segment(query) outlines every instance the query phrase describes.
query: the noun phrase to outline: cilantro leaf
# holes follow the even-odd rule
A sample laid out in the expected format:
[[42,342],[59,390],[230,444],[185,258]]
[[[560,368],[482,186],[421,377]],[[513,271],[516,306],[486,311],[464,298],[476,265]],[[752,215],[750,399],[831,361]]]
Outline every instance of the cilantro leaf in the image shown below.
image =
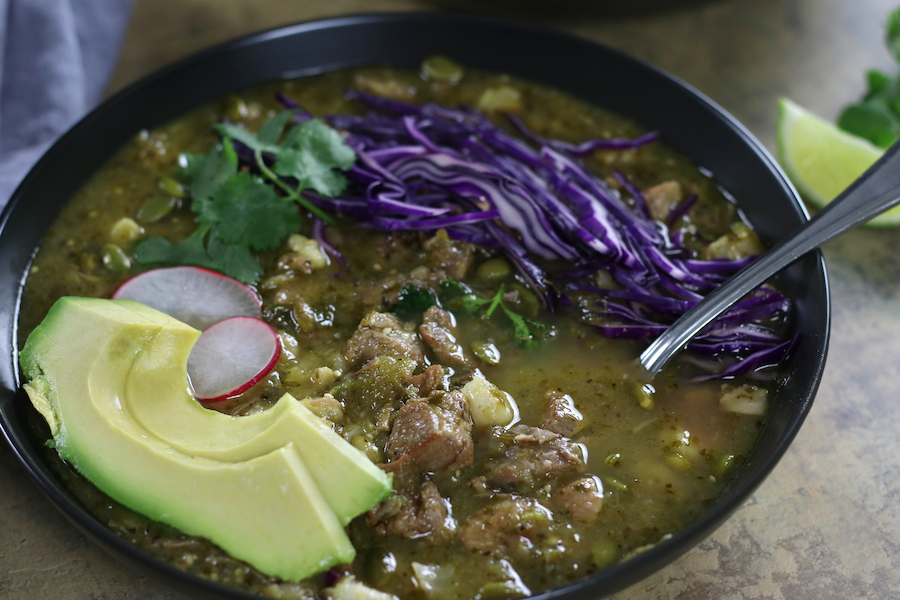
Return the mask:
[[225,244],[211,235],[208,250],[204,245],[204,239],[208,231],[207,227],[201,227],[181,243],[174,244],[161,237],[151,237],[142,241],[135,247],[134,258],[139,264],[168,266],[187,265],[209,268],[229,275],[245,283],[255,283],[263,273],[258,260],[245,247]]
[[[849,105],[842,111],[837,120],[837,126],[849,133],[868,140],[877,146],[887,148],[900,137],[900,75],[891,76],[877,70],[871,70],[866,73],[867,85],[867,92],[859,102]],[[886,25],[885,45],[896,60],[900,63],[900,8],[890,12]]]
[[527,348],[532,348],[537,344],[539,340],[537,336],[532,332],[531,328],[538,328],[543,329],[547,327],[545,324],[529,319],[512,311],[505,306],[501,304],[503,310],[506,315],[513,325],[515,338],[517,343]]
[[173,244],[164,238],[154,236],[141,241],[136,246],[134,252],[134,260],[140,264],[179,265],[206,266],[210,258],[204,246],[205,229],[199,229],[179,244]]
[[868,87],[866,98],[877,94],[889,93],[889,89],[892,84],[892,79],[886,74],[880,71],[874,69],[867,71],[866,76]]
[[492,303],[494,298],[480,298],[465,285],[451,278],[446,278],[439,283],[439,298],[452,310],[467,315],[471,315],[478,311],[483,305]]
[[211,197],[200,202],[197,221],[212,228],[223,243],[245,245],[256,250],[269,250],[277,248],[283,240],[300,227],[300,216],[292,202],[277,195],[272,187],[266,184],[259,178],[248,173],[238,173],[233,175],[215,190]]
[[426,287],[419,287],[413,284],[407,284],[401,288],[396,302],[388,309],[399,317],[404,319],[419,315],[426,311],[432,306],[438,304],[437,296],[432,288]]
[[889,14],[886,29],[887,29],[886,40],[886,44],[889,50],[896,60],[900,61],[900,9],[896,9]]
[[[237,172],[237,157],[232,153],[224,152],[219,148],[213,148],[206,156],[200,159],[194,154],[191,159],[186,160],[186,166],[182,168],[182,176],[189,187],[191,194],[195,201],[208,197],[231,176]],[[230,142],[222,146],[230,146]]]
[[205,155],[197,153],[181,153],[178,158],[178,171],[177,176],[182,182],[190,184],[198,175],[202,167],[205,159]]
[[289,120],[294,116],[294,112],[289,110],[281,112],[277,115],[266,121],[261,127],[257,134],[257,139],[263,144],[277,145]]
[[444,278],[439,284],[438,288],[441,298],[447,300],[451,300],[461,296],[471,295],[474,296],[474,293],[465,285],[451,278]]
[[219,123],[213,126],[223,136],[242,143],[255,152],[262,152],[276,153],[279,148],[277,142],[268,142],[260,139],[257,133],[251,132],[239,126],[227,123]]
[[465,285],[450,278],[445,278],[438,286],[440,299],[453,309],[468,315],[472,315],[482,308],[488,306],[483,315],[486,318],[490,318],[499,306],[513,328],[515,341],[523,347],[531,348],[540,340],[533,330],[548,328],[545,324],[527,318],[508,308],[503,302],[504,288],[502,284],[495,294],[488,298],[480,297]]
[[547,325],[525,317],[508,308],[503,302],[504,288],[503,284],[492,297],[486,298],[478,296],[462,283],[448,277],[440,282],[437,295],[431,287],[419,287],[413,284],[407,284],[401,288],[397,301],[388,309],[399,317],[405,319],[420,315],[433,305],[444,303],[453,310],[472,316],[480,309],[487,306],[483,318],[491,318],[495,310],[499,307],[513,328],[513,336],[517,343],[526,348],[533,348],[540,340],[535,331],[539,329],[546,329]]
[[345,142],[344,138],[335,130],[320,119],[310,119],[297,124],[289,130],[285,140],[285,146],[306,149],[317,154],[323,162],[329,162],[333,168],[349,169],[356,159],[355,152]]
[[[303,189],[311,187],[323,195],[334,196],[345,190],[346,178],[335,169],[348,169],[355,161],[356,155],[339,134],[321,120],[304,121],[288,128],[295,111],[288,110],[280,113],[265,122],[256,134],[234,124],[222,123],[213,126],[223,136],[221,144],[206,154],[184,154],[179,157],[180,177],[187,186],[199,228],[181,243],[174,244],[163,238],[155,237],[144,240],[135,248],[135,261],[144,264],[202,266],[222,272],[248,283],[256,282],[262,273],[259,261],[251,252],[275,249],[301,225],[301,217],[295,202],[329,223],[330,216],[301,196]],[[238,171],[238,157],[234,145],[238,141],[253,152],[257,174]],[[296,179],[295,186],[281,177]],[[274,171],[268,167],[274,159]]]
[[900,118],[889,104],[884,96],[879,95],[848,107],[842,112],[837,121],[838,127],[849,133],[868,140],[877,146],[887,149],[900,135]]
[[460,297],[457,303],[465,314],[473,314],[486,304],[492,304],[494,301],[494,297],[490,298],[479,298],[473,294]]
[[343,192],[346,186],[346,178],[334,169],[349,169],[355,161],[355,153],[337,132],[319,119],[312,119],[301,123],[291,128],[287,135],[283,146],[276,156],[276,162],[273,169],[278,175],[295,178],[300,189],[311,188],[326,196],[335,196]]
[[254,283],[258,281],[263,272],[258,259],[254,256],[246,246],[234,244],[228,244],[220,240],[216,235],[212,233],[208,245],[208,254],[210,258],[218,267],[208,267],[228,274],[245,283]]
[[486,318],[490,318],[497,307],[502,305],[502,303],[505,286],[502,283],[500,287],[492,298],[481,301],[482,304],[489,304],[488,308],[485,313]]
[[341,174],[321,164],[314,160],[310,160],[310,154],[306,151],[287,148],[278,153],[278,157],[273,169],[278,175],[295,178],[300,188],[312,188],[324,195],[335,196],[343,192],[346,187],[346,178]]

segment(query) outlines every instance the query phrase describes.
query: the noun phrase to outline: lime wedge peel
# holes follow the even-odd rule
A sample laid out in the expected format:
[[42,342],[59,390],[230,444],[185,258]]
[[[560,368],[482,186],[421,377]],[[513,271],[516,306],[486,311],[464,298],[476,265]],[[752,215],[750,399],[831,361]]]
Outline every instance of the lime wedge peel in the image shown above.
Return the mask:
[[[779,101],[779,112],[777,124],[777,149],[780,163],[805,200],[817,208],[822,208],[844,190],[882,155],[883,150],[867,141],[840,130],[837,126],[821,118],[788,99],[782,97]],[[900,207],[896,207],[870,221],[869,226],[900,226]]]

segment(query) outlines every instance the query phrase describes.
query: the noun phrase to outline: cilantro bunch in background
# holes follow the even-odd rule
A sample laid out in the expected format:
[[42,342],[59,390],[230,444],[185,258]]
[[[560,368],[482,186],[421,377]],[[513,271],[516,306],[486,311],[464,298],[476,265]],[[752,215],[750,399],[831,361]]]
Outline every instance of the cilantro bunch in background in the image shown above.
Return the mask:
[[[878,70],[869,70],[867,74],[868,89],[862,100],[847,107],[838,118],[838,126],[849,133],[868,140],[880,148],[887,148],[900,137],[900,74],[889,75]],[[893,58],[900,64],[900,8],[889,13],[886,29],[886,45]]]
[[[338,169],[350,169],[356,158],[354,151],[346,145],[339,133],[317,118],[290,125],[294,115],[293,111],[284,111],[265,122],[256,134],[229,123],[216,125],[216,129],[223,137],[221,144],[206,155],[184,155],[180,158],[181,170],[180,177],[190,192],[191,208],[196,214],[198,229],[181,243],[174,244],[161,237],[150,237],[135,247],[135,261],[148,265],[190,265],[210,268],[247,283],[256,283],[263,272],[255,252],[277,249],[301,224],[301,215],[297,205],[328,222],[330,218],[301,196],[304,190],[311,189],[325,196],[333,197],[344,191],[348,181]],[[238,156],[233,143],[236,139],[252,153],[254,170],[240,171]]]
[[[826,120],[788,98],[779,98],[776,128],[777,153],[779,161],[805,201],[817,208],[823,208],[836,198],[873,165],[900,136],[900,73],[892,75],[876,70],[867,72],[868,89],[862,100],[847,107],[835,123]],[[895,60],[900,64],[900,8],[888,14],[885,43]],[[866,226],[877,227],[900,226],[900,207],[894,207],[867,222]]]

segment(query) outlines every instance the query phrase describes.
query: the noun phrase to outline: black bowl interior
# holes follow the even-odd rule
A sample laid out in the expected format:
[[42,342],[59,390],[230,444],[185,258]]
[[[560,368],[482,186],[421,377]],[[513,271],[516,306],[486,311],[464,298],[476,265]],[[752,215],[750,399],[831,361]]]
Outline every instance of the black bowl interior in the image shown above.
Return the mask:
[[[355,16],[297,25],[244,38],[187,58],[146,78],[116,95],[80,122],[50,149],[14,194],[0,221],[0,344],[7,359],[0,363],[0,426],[32,477],[66,516],[102,546],[143,573],[158,578],[197,597],[246,598],[245,594],[190,576],[144,553],[110,532],[86,513],[56,479],[40,454],[41,441],[29,433],[27,422],[32,410],[20,387],[16,350],[17,313],[22,283],[40,238],[62,206],[92,173],[139,130],[159,125],[196,106],[236,90],[267,81],[368,64],[415,66],[426,56],[442,53],[472,68],[509,74],[560,88],[662,132],[665,141],[716,175],[763,238],[771,242],[785,236],[808,218],[793,189],[771,157],[737,122],[704,96],[660,71],[611,49],[575,37],[536,28],[473,17],[431,14]],[[741,505],[779,460],[805,418],[821,378],[828,341],[830,311],[824,263],[820,254],[812,253],[781,273],[779,285],[796,304],[796,327],[803,337],[790,363],[791,375],[777,394],[758,445],[725,492],[704,516],[662,543],[627,562],[545,597],[596,598],[623,588],[667,564],[699,542]]]

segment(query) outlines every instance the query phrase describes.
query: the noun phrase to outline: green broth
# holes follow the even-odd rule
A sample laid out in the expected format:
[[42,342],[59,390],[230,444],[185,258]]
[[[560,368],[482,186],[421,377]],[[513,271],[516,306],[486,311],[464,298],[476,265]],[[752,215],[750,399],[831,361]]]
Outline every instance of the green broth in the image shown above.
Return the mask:
[[[598,477],[603,486],[603,505],[595,521],[585,524],[567,515],[555,497],[559,487],[573,478],[514,489],[484,489],[477,479],[501,457],[503,433],[496,428],[474,429],[474,464],[454,472],[428,476],[449,503],[458,527],[487,505],[513,496],[540,503],[553,517],[535,524],[533,540],[501,552],[471,552],[453,535],[448,540],[408,539],[376,532],[362,515],[348,527],[359,557],[338,571],[402,598],[486,598],[518,595],[508,584],[515,579],[533,593],[565,585],[622,560],[691,522],[720,494],[736,464],[752,450],[764,417],[726,412],[719,407],[722,383],[688,384],[677,367],[668,369],[654,382],[655,393],[647,395],[634,361],[642,346],[632,342],[607,339],[580,320],[581,299],[555,315],[541,314],[513,270],[496,269],[498,253],[478,248],[464,279],[475,291],[489,296],[501,282],[520,291],[515,308],[547,324],[551,332],[535,350],[518,347],[500,318],[457,317],[462,346],[488,342],[500,351],[499,365],[479,364],[481,374],[515,398],[521,424],[539,425],[549,389],[570,395],[583,417],[583,426],[572,438],[587,455],[582,473]],[[342,88],[357,87],[411,101],[476,105],[486,88],[508,87],[519,91],[518,115],[539,135],[573,141],[599,137],[634,137],[644,132],[635,124],[558,91],[500,76],[469,73],[457,84],[424,81],[414,72],[367,68],[266,85],[214,102],[156,130],[139,134],[91,179],[64,210],[41,243],[25,287],[20,327],[23,341],[57,298],[66,295],[107,297],[138,268],[113,272],[102,258],[114,227],[122,218],[135,219],[142,207],[169,203],[176,208],[144,220],[135,239],[158,234],[178,242],[195,229],[194,218],[171,184],[180,152],[204,152],[216,141],[210,126],[223,117],[255,129],[279,108],[272,96],[278,90],[317,115],[358,112],[360,107],[343,99]],[[266,273],[258,287],[264,303],[264,318],[282,335],[286,350],[274,372],[244,395],[214,408],[240,415],[266,408],[286,391],[299,398],[332,392],[344,411],[334,428],[381,461],[389,433],[375,426],[380,409],[409,400],[395,389],[372,390],[343,359],[344,346],[368,311],[385,309],[384,296],[398,291],[408,273],[431,268],[420,234],[389,235],[358,228],[342,218],[338,227],[329,227],[329,240],[348,258],[348,270],[336,263],[306,274],[285,267],[286,248],[261,257]],[[187,571],[273,597],[313,597],[321,593],[324,577],[297,584],[276,581],[225,555],[212,545],[148,521],[113,502],[56,459],[62,477],[89,510],[123,537]],[[702,246],[726,232],[737,213],[710,178],[663,144],[652,144],[633,151],[597,152],[585,162],[604,179],[620,169],[642,189],[674,179],[699,199],[686,218],[695,244]],[[118,244],[128,256],[136,240],[118,238]],[[459,369],[450,375],[451,386],[466,373]]]

